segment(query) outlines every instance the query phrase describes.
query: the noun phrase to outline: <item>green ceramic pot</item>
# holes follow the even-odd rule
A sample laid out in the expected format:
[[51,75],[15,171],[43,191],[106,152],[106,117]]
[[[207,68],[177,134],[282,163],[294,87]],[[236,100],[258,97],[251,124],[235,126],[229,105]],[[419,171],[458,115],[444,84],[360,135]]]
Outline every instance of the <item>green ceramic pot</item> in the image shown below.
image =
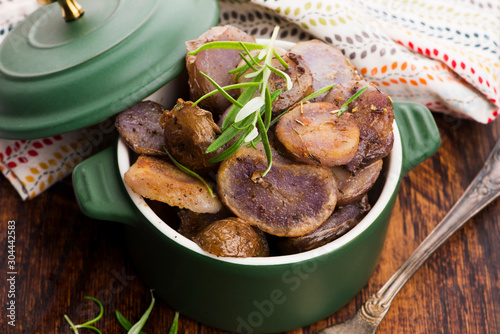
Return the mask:
[[385,238],[390,216],[401,179],[409,170],[433,154],[440,145],[439,132],[431,114],[424,106],[414,103],[396,102],[395,107],[395,141],[393,150],[385,162],[385,168],[379,180],[377,199],[368,215],[355,227],[342,237],[317,249],[294,255],[246,259],[218,258],[206,253],[195,244],[172,229],[155,214],[142,198],[126,187],[123,181],[123,175],[130,165],[128,149],[122,141],[79,164],[73,174],[74,186],[80,207],[86,215],[94,218],[119,222],[125,224],[130,255],[139,273],[149,286],[155,289],[155,293],[177,311],[197,321],[220,329],[245,333],[268,333],[279,332],[305,326],[330,315],[343,306],[358,293],[367,282],[375,269]]

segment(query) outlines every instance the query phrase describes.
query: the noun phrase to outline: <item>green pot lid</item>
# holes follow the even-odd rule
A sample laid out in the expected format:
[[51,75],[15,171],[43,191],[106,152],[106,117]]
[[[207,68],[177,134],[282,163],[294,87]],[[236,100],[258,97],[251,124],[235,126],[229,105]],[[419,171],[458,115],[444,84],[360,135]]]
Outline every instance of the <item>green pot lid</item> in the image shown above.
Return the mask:
[[61,10],[56,3],[41,7],[13,29],[0,45],[0,138],[17,139],[28,139],[46,137],[82,128],[103,120],[140,101],[160,88],[178,74],[185,66],[185,41],[194,39],[218,22],[218,8],[216,0],[105,0],[79,0],[85,14],[74,21],[66,22],[62,19]]

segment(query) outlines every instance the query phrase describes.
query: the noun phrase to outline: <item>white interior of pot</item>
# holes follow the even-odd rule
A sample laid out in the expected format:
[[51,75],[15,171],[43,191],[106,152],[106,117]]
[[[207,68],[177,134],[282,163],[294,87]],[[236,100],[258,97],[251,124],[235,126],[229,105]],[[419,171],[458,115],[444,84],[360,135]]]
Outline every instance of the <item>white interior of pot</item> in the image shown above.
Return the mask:
[[[402,149],[400,135],[395,121],[394,123],[394,144],[391,153],[384,160],[384,168],[380,176],[385,178],[385,183],[377,200],[368,213],[357,225],[344,235],[325,245],[312,250],[296,254],[267,257],[237,258],[217,257],[201,249],[197,244],[183,236],[173,229],[156,214],[141,196],[136,193],[124,183],[130,197],[140,211],[156,229],[175,242],[192,251],[217,260],[245,265],[278,265],[303,261],[335,251],[353,240],[369,227],[385,208],[393,194],[396,190],[401,176],[402,164]],[[158,92],[147,98],[166,106],[173,105],[178,95],[175,91],[175,82],[171,82]],[[124,175],[131,165],[131,156],[128,148],[124,141],[120,139],[117,150],[118,164],[120,175],[123,181]],[[282,41],[276,41],[276,46],[289,49],[293,43]],[[265,43],[265,40],[257,40],[261,43]]]

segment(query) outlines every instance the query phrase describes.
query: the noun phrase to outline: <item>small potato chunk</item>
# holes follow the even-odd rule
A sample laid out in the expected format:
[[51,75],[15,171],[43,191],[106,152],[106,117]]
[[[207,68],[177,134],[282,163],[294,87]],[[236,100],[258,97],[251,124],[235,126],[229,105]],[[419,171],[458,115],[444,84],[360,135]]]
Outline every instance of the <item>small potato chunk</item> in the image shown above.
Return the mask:
[[[332,45],[323,42],[319,40],[314,39],[309,41],[299,42],[292,47],[290,51],[298,55],[302,56],[305,64],[310,70],[312,74],[314,91],[317,91],[334,83],[339,84],[353,80],[360,80],[361,78],[354,67],[341,52],[341,51]],[[315,99],[320,101],[324,94]]]
[[263,234],[259,234],[253,227],[247,224],[240,218],[231,217],[225,219],[219,220],[209,225],[196,235],[193,239],[201,248],[210,253],[222,257],[244,257],[269,256],[269,249],[267,241],[263,236]]
[[137,154],[146,154],[159,156],[166,155],[163,147],[164,143],[163,136],[163,130],[159,123],[159,119],[165,109],[162,105],[151,101],[142,101],[126,109],[118,114],[115,121],[115,125],[118,131],[129,147]]
[[144,197],[166,203],[170,205],[188,209],[195,212],[206,213],[215,213],[222,209],[222,203],[216,195],[211,196],[207,189],[201,181],[181,171],[171,164],[162,159],[150,156],[141,155],[125,174],[124,179],[125,183],[135,192]]
[[369,165],[358,170],[354,173],[350,172],[342,166],[332,167],[332,169],[337,181],[339,194],[338,197],[337,205],[342,206],[359,201],[371,188],[375,183],[380,173],[383,164],[382,159],[380,159]]
[[245,147],[239,150],[221,164],[217,177],[218,189],[222,200],[229,208],[233,212],[248,223],[269,234],[280,236],[299,236],[309,233],[323,223],[331,214],[335,208],[337,193],[337,186],[333,175],[330,169],[325,167],[296,163],[282,157],[273,149],[273,161],[272,168],[266,176],[261,176],[268,166],[261,142],[257,149]]
[[[214,90],[215,88],[210,81],[200,74],[200,71],[206,74],[221,86],[229,85],[234,83],[232,76],[228,72],[236,67],[241,60],[238,50],[222,49],[212,49],[199,52],[197,55],[186,55],[186,64],[189,78],[188,81],[190,88],[191,97],[193,101]],[[232,41],[255,42],[255,38],[236,28],[231,26],[218,26],[212,28],[203,34],[197,39],[186,43],[188,53],[195,50],[204,44],[216,41]],[[200,102],[201,106],[217,114],[221,113],[231,104],[222,94],[218,93]],[[230,95],[236,96],[235,91],[229,91]]]
[[348,106],[348,111],[355,119],[360,131],[360,142],[358,151],[355,158],[348,164],[347,168],[352,171],[363,165],[366,165],[374,161],[382,158],[389,154],[392,148],[394,139],[392,129],[394,117],[392,101],[386,94],[382,92],[375,86],[365,81],[351,81],[334,87],[325,97],[323,101],[331,103],[339,107],[361,88],[368,86],[368,89]]
[[195,236],[202,230],[209,225],[218,220],[219,220],[233,216],[235,215],[226,208],[224,207],[218,212],[213,214],[211,213],[198,213],[185,209],[180,210],[176,213],[180,219],[180,223],[177,229],[179,233],[189,239],[191,239]]
[[210,163],[207,161],[218,153],[206,154],[205,152],[208,147],[217,137],[221,133],[220,129],[214,121],[210,112],[202,109],[197,106],[193,107],[193,102],[185,101],[179,99],[177,103],[171,111],[166,110],[160,118],[160,123],[163,128],[165,146],[169,153],[179,162],[188,168],[197,172],[205,173],[216,170],[219,165]]
[[336,108],[332,104],[323,102],[307,103],[298,103],[294,108],[280,118],[276,127],[276,137],[295,160],[311,164],[319,164],[325,166],[335,166],[347,164],[355,155],[357,151],[360,133],[357,125],[352,115],[344,113],[338,118]]
[[303,236],[292,238],[284,238],[279,240],[278,247],[286,254],[291,254],[298,253],[314,249],[324,245],[340,237],[356,226],[370,209],[368,199],[365,195],[361,201],[340,207],[319,227],[310,233]]

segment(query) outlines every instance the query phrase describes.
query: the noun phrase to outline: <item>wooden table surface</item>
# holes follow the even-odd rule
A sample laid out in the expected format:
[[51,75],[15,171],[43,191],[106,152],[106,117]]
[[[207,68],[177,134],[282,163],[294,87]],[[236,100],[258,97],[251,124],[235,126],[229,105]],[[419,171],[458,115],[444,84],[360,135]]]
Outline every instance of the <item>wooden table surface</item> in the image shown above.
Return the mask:
[[[99,298],[104,304],[104,317],[95,324],[104,334],[125,333],[113,314],[117,309],[134,322],[138,320],[150,303],[149,289],[137,274],[127,252],[122,229],[120,224],[89,219],[80,212],[75,200],[70,177],[64,180],[33,200],[22,202],[15,191],[4,178],[0,178],[0,287],[0,333],[73,333],[62,316],[66,314],[76,323],[82,323],[96,315],[95,305],[83,298],[88,295]],[[500,200],[497,200],[477,215],[436,252],[410,280],[395,299],[388,314],[380,326],[377,333],[500,333]],[[453,205],[482,166],[491,148],[500,137],[500,120],[484,125],[436,114],[435,118],[442,135],[442,146],[435,155],[414,169],[403,179],[379,265],[365,288],[349,303],[337,313],[308,327],[288,332],[294,334],[311,333],[351,317],[367,297],[377,291],[411,253]],[[16,275],[15,279],[16,327],[7,325],[7,238],[9,220],[15,220],[16,245]],[[175,311],[158,299],[143,331],[150,334],[168,333]],[[222,333],[217,330],[197,323],[181,315],[179,325],[179,333]],[[86,329],[79,333],[92,333]]]

